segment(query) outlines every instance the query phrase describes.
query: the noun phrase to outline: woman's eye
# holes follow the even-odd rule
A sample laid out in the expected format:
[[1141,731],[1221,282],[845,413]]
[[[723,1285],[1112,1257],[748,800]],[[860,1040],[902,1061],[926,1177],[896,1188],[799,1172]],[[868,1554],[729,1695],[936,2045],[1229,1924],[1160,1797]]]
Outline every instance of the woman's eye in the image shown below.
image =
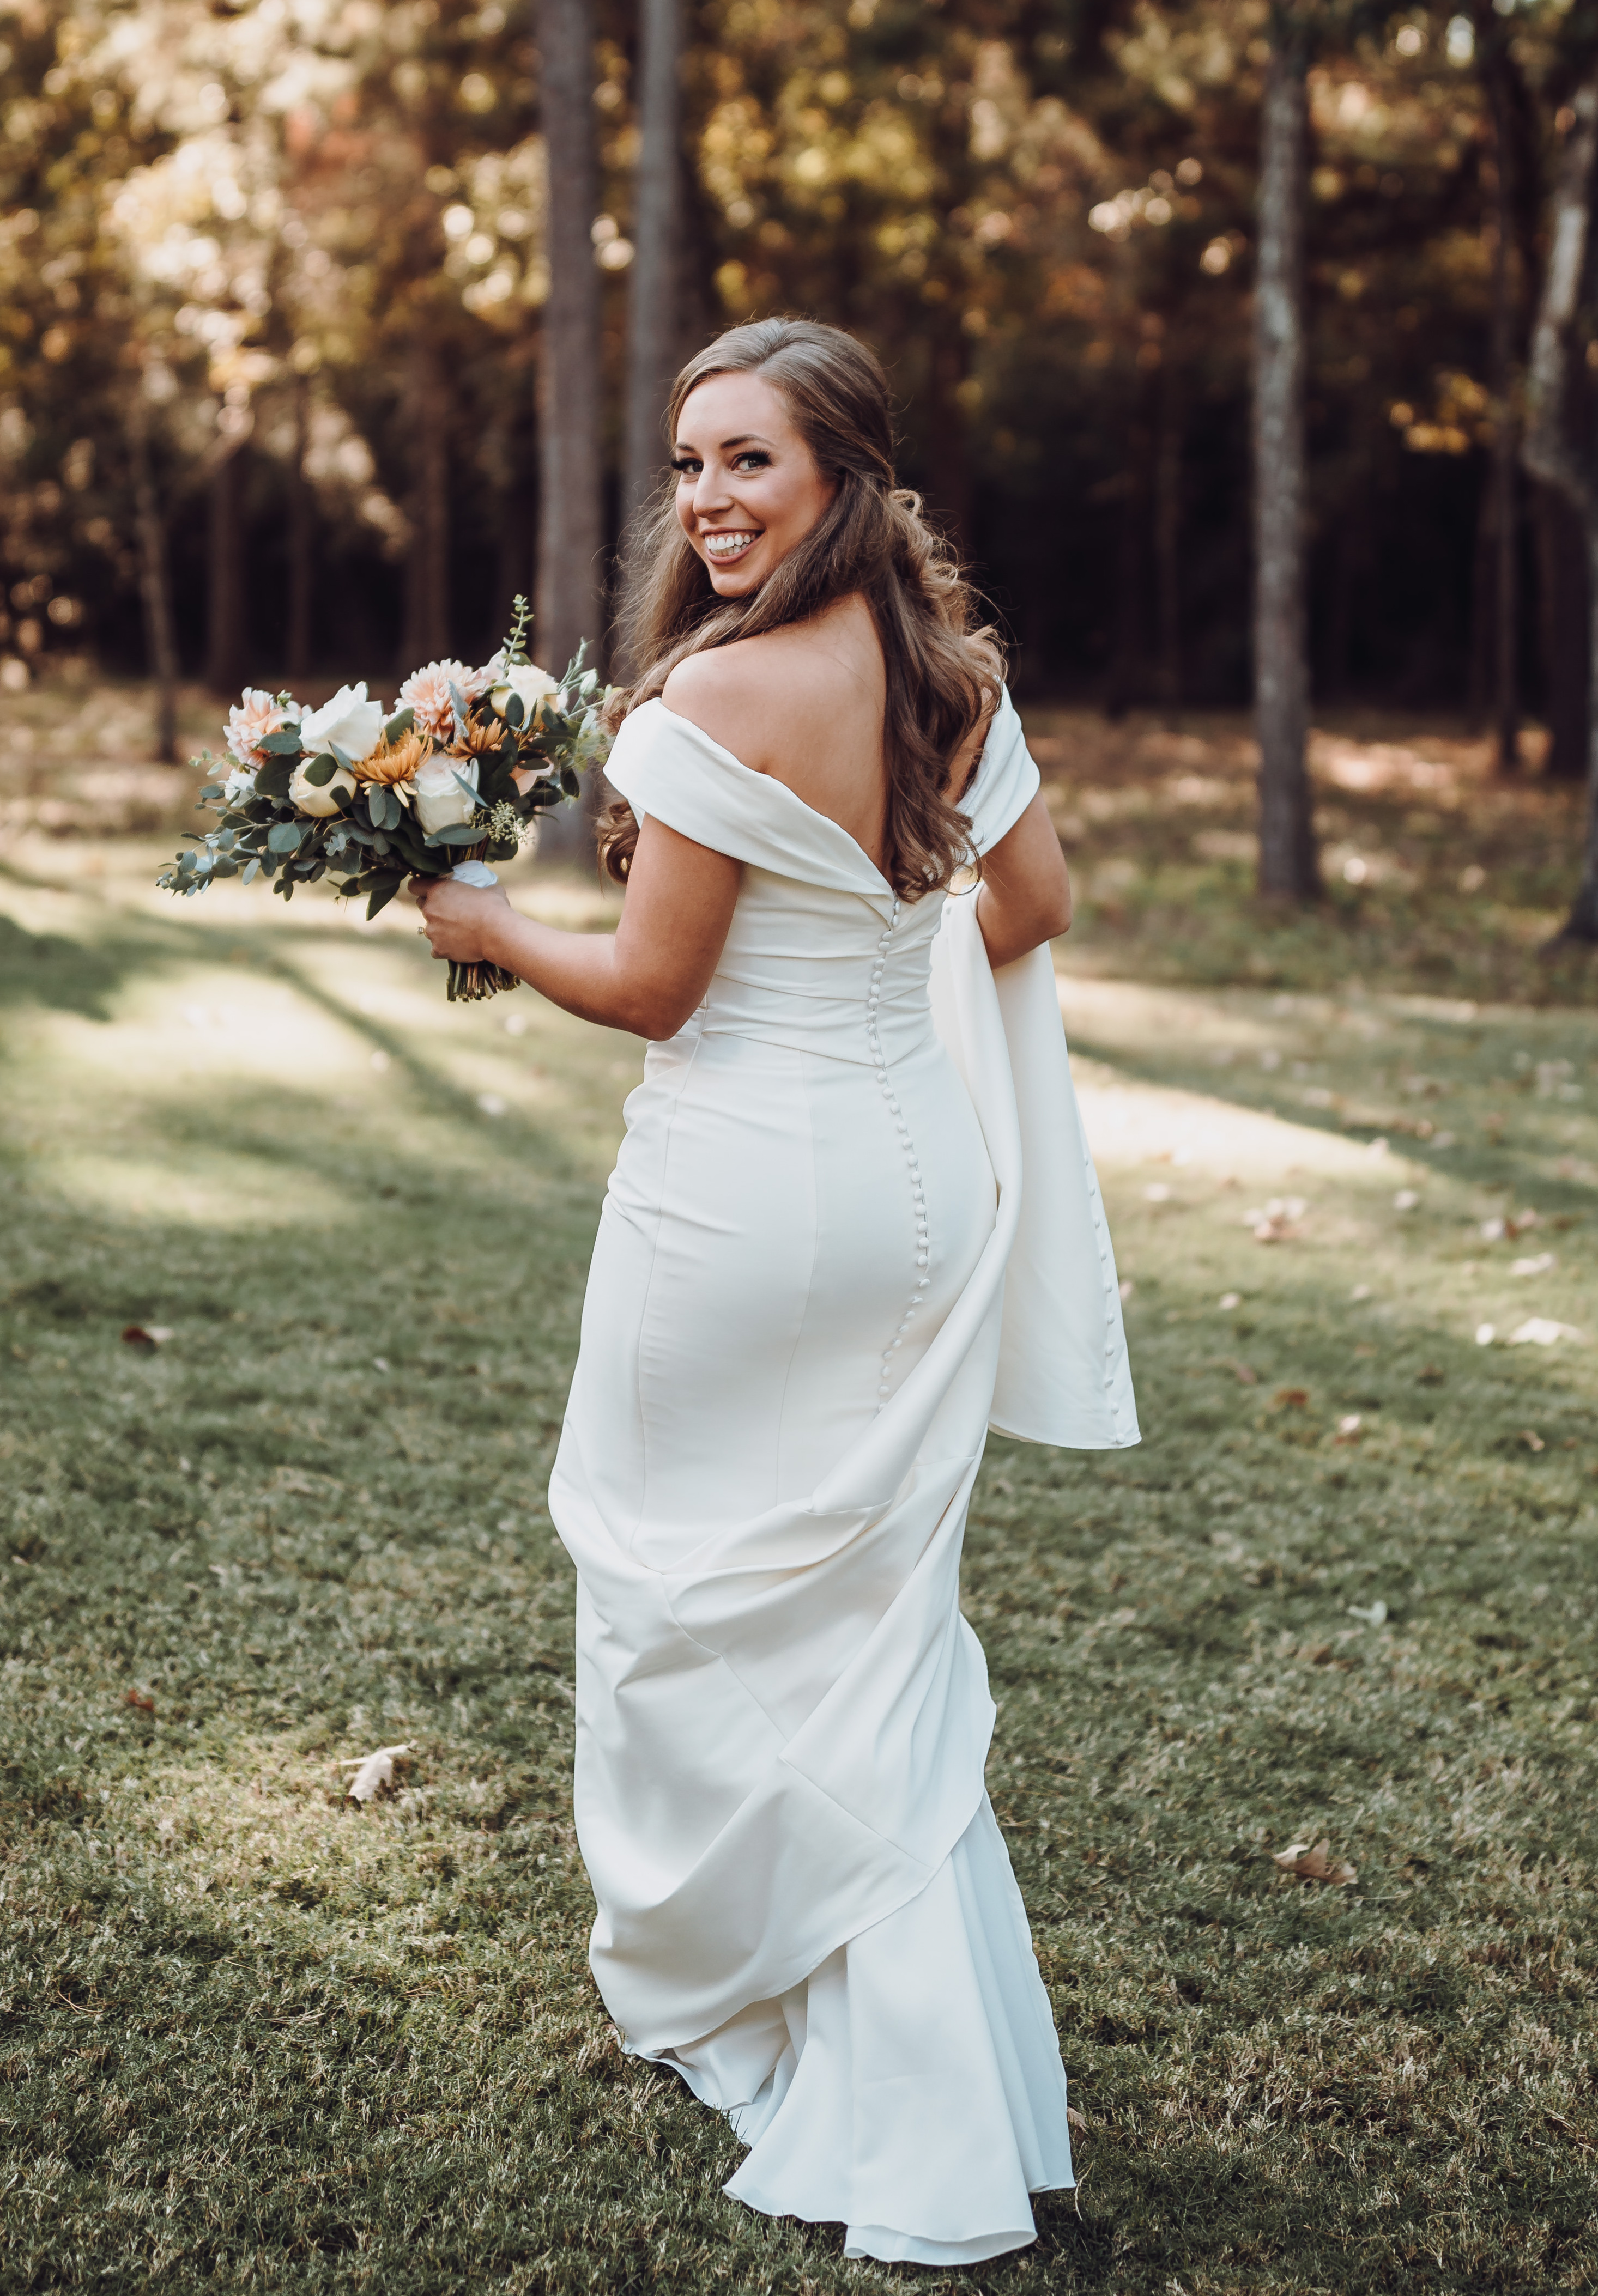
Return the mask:
[[671,469],[680,475],[697,474],[702,466],[697,461],[688,457],[678,457],[673,459],[671,464]]
[[747,470],[756,471],[770,467],[770,457],[763,453],[748,453],[738,457],[737,467]]

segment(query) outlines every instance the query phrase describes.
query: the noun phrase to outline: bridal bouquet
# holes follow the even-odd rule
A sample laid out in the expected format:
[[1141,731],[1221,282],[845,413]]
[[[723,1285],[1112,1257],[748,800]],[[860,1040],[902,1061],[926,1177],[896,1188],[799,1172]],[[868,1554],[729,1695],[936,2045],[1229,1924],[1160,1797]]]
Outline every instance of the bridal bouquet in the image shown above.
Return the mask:
[[[298,884],[332,876],[341,896],[365,895],[370,919],[414,876],[455,875],[480,886],[496,882],[488,863],[513,858],[540,813],[580,794],[581,770],[603,759],[610,742],[600,716],[607,695],[581,649],[558,681],[527,657],[528,603],[517,597],[511,631],[500,650],[479,669],[451,660],[427,664],[403,681],[392,716],[360,685],[344,687],[323,708],[307,711],[288,694],[247,690],[227,719],[225,778],[210,780],[199,796],[219,817],[157,881],[161,887],[190,896],[219,877],[267,878],[286,900]],[[517,985],[515,977],[491,964],[449,964],[449,999],[478,999]],[[216,774],[221,769],[209,751],[192,762]]]

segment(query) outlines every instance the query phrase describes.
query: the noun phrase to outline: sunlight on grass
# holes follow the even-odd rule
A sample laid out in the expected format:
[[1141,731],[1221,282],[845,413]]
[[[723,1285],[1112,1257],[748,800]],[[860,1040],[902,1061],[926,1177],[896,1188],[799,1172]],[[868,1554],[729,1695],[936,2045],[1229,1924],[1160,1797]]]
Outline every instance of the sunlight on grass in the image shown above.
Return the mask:
[[[836,2229],[766,2223],[720,2196],[738,2147],[676,2082],[620,2054],[584,1968],[588,1895],[571,1827],[572,1577],[545,1508],[599,1196],[642,1050],[518,994],[455,1009],[403,909],[369,928],[321,899],[278,906],[229,888],[177,906],[150,890],[154,840],[88,848],[37,839],[0,885],[6,1254],[0,1283],[0,2120],[5,2284],[430,2290],[933,2288],[934,2275],[844,2263]],[[937,2286],[1165,2292],[1581,2287],[1594,2276],[1594,1620],[1598,1017],[1584,1004],[1489,1002],[1403,981],[1178,980],[1132,910],[1061,951],[1061,1000],[1114,1227],[1146,1442],[1133,1454],[1070,1455],[994,1441],[973,1503],[963,1603],[985,1642],[1000,1715],[988,1783],[1013,1848],[1084,2130],[1081,2202],[1045,2202],[1035,2249]],[[572,878],[521,872],[515,898],[555,920],[603,931],[614,901]],[[1323,1837],[1358,1873],[1347,1889],[1290,1880],[1272,1853]],[[393,1794],[357,1809],[346,1767],[378,1745],[406,1745]],[[1168,828],[1156,805],[1107,823],[1149,881]],[[1158,767],[1231,788],[1212,751]],[[1583,1338],[1508,1344],[1528,1319]],[[122,1341],[132,1324],[171,1331],[150,1353]]]

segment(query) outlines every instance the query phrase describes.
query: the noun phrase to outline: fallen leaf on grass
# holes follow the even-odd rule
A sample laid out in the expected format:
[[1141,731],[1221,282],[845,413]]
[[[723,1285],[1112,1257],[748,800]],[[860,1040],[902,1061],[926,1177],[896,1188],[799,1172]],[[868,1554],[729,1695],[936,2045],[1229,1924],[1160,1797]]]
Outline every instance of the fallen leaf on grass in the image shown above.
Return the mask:
[[1087,2120],[1075,2108],[1067,2105],[1067,2113],[1068,2126],[1074,2133],[1080,2135],[1085,2133],[1088,2128]]
[[1230,1311],[1238,1308],[1242,1304],[1241,1295],[1234,1291],[1222,1294],[1217,1304],[1223,1311]]
[[152,1324],[132,1324],[123,1329],[120,1335],[123,1341],[142,1352],[152,1354],[175,1336],[174,1328]]
[[1586,1335],[1577,1328],[1546,1318],[1533,1317],[1524,1322],[1510,1334],[1510,1345],[1530,1344],[1551,1346],[1562,1339],[1581,1342]]
[[1475,1342],[1479,1346],[1490,1346],[1494,1341],[1496,1335],[1495,1326],[1491,1322],[1481,1322],[1475,1329]]
[[1300,1224],[1308,1206],[1308,1201],[1297,1196],[1285,1199],[1271,1199],[1264,1207],[1247,1210],[1243,1215],[1244,1224],[1248,1226],[1256,1241],[1264,1243],[1272,1243],[1294,1237],[1301,1233]]
[[1358,1441],[1363,1429],[1362,1414],[1349,1414],[1339,1418],[1334,1440],[1343,1445]]
[[1489,1242],[1503,1240],[1512,1240],[1540,1225],[1540,1216],[1535,1209],[1527,1207],[1517,1215],[1487,1218],[1479,1223],[1479,1233],[1483,1240]]
[[402,1743],[381,1748],[364,1758],[342,1763],[340,1767],[356,1772],[347,1790],[347,1798],[364,1804],[393,1784],[395,1763],[407,1758],[410,1751],[409,1744]]
[[1330,1840],[1323,1840],[1314,1846],[1300,1842],[1289,1845],[1282,1852],[1273,1854],[1273,1863],[1296,1878],[1329,1883],[1337,1886],[1349,1886],[1357,1880],[1357,1867],[1349,1861],[1331,1859]]
[[1308,1390],[1301,1387],[1283,1387],[1275,1391],[1273,1400],[1275,1408],[1305,1408],[1309,1401]]
[[1544,1440],[1534,1429],[1523,1429],[1519,1431],[1519,1439],[1532,1453],[1540,1453],[1546,1447]]
[[1348,1615],[1376,1627],[1385,1624],[1389,1615],[1386,1602],[1379,1598],[1368,1605],[1351,1604],[1347,1606]]
[[1416,1374],[1417,1383],[1427,1385],[1437,1385],[1444,1382],[1446,1375],[1442,1368],[1434,1365],[1425,1365]]
[[1418,1192],[1409,1189],[1404,1189],[1397,1192],[1394,1198],[1394,1209],[1401,1213],[1414,1210],[1419,1204],[1421,1200]]
[[153,1716],[155,1710],[155,1702],[152,1696],[136,1688],[126,1692],[124,1702],[128,1706]]
[[1511,1275],[1519,1277],[1535,1276],[1551,1270],[1556,1264],[1556,1257],[1553,1252],[1545,1251],[1539,1254],[1520,1258],[1512,1263]]

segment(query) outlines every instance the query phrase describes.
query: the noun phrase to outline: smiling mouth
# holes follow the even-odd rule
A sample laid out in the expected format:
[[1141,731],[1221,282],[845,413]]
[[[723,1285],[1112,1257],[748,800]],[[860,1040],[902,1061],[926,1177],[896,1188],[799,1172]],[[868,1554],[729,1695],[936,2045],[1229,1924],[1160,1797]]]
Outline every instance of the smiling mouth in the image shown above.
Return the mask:
[[708,558],[713,563],[725,565],[734,562],[748,552],[760,538],[760,530],[729,530],[702,534],[701,537]]

